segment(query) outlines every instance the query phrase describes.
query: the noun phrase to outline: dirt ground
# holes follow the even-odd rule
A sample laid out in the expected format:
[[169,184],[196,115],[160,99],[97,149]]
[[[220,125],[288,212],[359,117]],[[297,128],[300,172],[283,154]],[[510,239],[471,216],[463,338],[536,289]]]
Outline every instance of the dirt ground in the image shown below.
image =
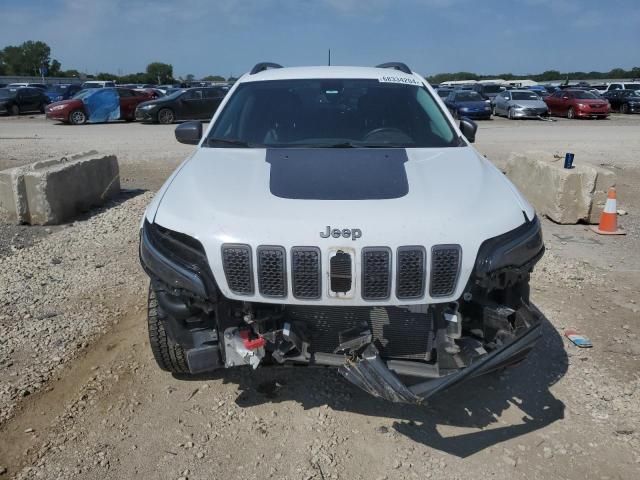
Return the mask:
[[[0,118],[0,168],[89,149],[118,154],[127,192],[119,200],[69,225],[52,229],[0,226],[0,478],[89,479],[374,479],[571,479],[628,480],[640,478],[640,169],[640,117],[614,115],[610,121],[511,121],[500,119],[480,123],[477,148],[500,166],[512,152],[534,149],[576,153],[576,160],[609,167],[618,174],[619,207],[629,212],[619,220],[629,234],[623,237],[598,237],[582,225],[562,226],[543,220],[547,253],[533,274],[532,299],[545,315],[544,337],[525,362],[500,374],[481,377],[442,394],[425,407],[390,404],[371,398],[342,380],[333,370],[296,368],[229,371],[187,380],[161,372],[152,360],[145,328],[146,281],[137,261],[137,223],[153,192],[192,148],[175,143],[171,126],[124,124],[71,127],[52,125],[40,117]],[[576,349],[561,333],[570,326],[593,339],[593,349]]]

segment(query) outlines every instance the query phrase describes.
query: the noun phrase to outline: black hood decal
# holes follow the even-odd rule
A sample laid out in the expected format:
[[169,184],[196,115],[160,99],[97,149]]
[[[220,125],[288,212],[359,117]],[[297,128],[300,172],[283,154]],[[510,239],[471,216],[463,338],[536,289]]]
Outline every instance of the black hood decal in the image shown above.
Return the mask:
[[359,200],[400,198],[406,195],[409,190],[405,164],[408,160],[405,149],[395,148],[391,149],[373,148],[303,148],[299,149],[282,148],[278,149],[267,149],[266,160],[270,165],[270,191],[274,196],[291,199],[328,200]]

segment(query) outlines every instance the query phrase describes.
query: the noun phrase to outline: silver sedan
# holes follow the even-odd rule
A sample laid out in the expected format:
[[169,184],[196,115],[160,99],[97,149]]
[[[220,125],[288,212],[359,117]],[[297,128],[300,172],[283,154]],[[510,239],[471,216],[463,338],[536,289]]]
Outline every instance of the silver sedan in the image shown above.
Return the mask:
[[494,115],[498,116],[503,115],[510,119],[525,118],[538,118],[542,116],[549,116],[548,108],[546,104],[534,91],[528,90],[511,90],[502,92],[495,97],[494,102]]

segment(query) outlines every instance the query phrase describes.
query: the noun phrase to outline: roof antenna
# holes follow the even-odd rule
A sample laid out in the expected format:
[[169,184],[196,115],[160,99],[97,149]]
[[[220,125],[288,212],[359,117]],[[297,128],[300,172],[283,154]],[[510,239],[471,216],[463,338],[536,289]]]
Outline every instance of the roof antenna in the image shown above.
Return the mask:
[[331,51],[329,48],[328,53],[328,66],[331,66]]

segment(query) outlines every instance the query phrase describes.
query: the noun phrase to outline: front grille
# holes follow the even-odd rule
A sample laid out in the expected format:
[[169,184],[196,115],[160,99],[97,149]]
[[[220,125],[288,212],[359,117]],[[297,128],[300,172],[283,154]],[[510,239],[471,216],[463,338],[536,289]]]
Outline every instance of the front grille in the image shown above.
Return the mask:
[[425,288],[425,248],[418,246],[398,247],[397,258],[397,277],[396,296],[400,299],[406,299],[419,298],[423,296]]
[[247,245],[233,244],[224,244],[222,247],[222,252],[223,268],[229,289],[236,294],[241,295],[250,295],[254,293],[251,252],[251,248]]
[[259,290],[262,295],[269,297],[286,297],[287,292],[286,269],[286,256],[284,247],[274,246],[259,246],[257,250],[257,265]]
[[431,257],[431,265],[430,296],[437,297],[449,296],[454,292],[460,267],[461,249],[459,245],[437,245],[432,248]]
[[352,274],[351,255],[342,251],[338,251],[330,260],[330,287],[332,292],[339,293],[346,293],[350,291],[352,287]]
[[293,297],[301,299],[318,299],[321,294],[321,282],[320,253],[319,249],[314,247],[293,247],[291,251],[292,275],[292,285]]
[[389,248],[383,247],[365,247],[362,252],[362,298],[366,300],[381,300],[389,298],[391,286],[391,252]]
[[413,360],[426,360],[432,349],[433,341],[433,320],[432,311],[425,306],[407,307],[332,307],[298,306],[290,305],[285,310],[285,315],[291,321],[303,322],[309,327],[311,338],[311,347],[314,352],[333,353],[339,344],[339,333],[362,325],[367,324],[373,335],[374,342],[381,353],[383,357]]

